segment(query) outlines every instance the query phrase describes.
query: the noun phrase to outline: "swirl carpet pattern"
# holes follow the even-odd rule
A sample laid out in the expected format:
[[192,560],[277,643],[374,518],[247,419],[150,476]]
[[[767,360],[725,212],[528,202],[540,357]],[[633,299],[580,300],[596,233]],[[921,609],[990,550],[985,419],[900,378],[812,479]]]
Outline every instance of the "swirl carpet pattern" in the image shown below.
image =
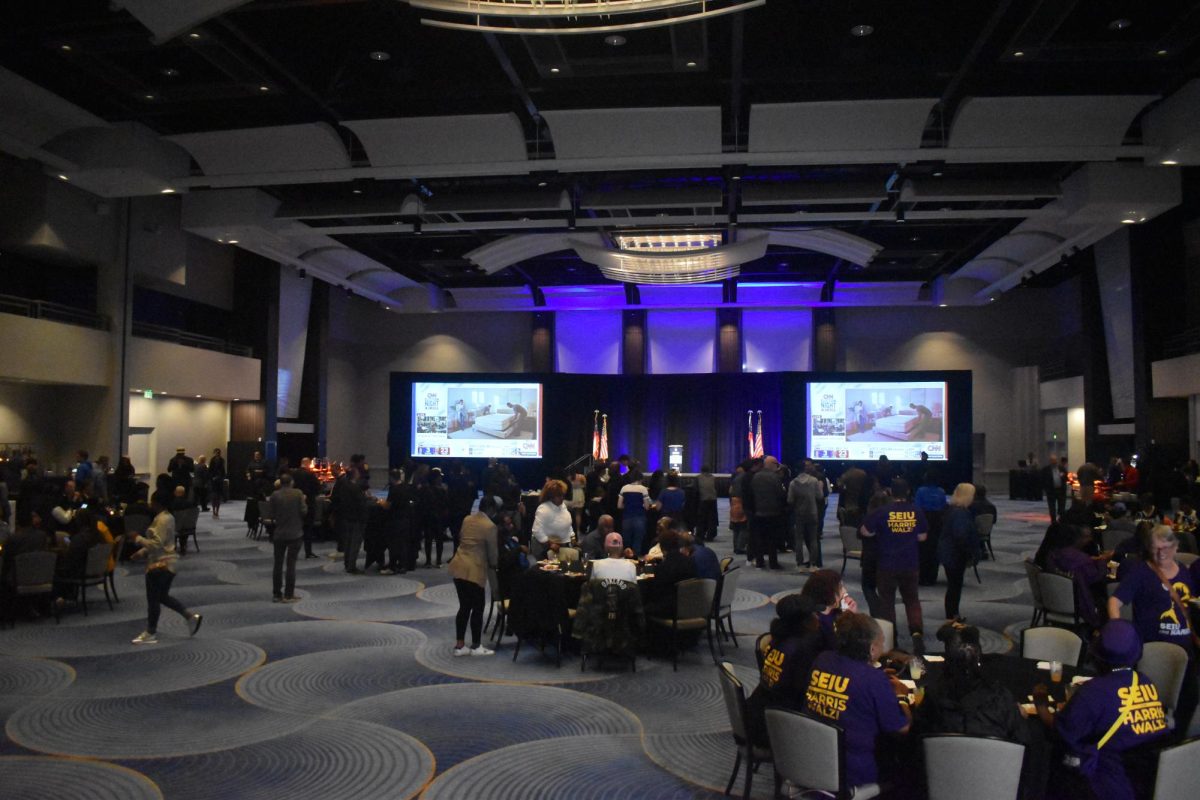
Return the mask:
[[[680,657],[677,673],[664,658],[639,655],[635,672],[617,658],[580,672],[578,655],[568,649],[559,668],[551,652],[524,645],[514,663],[511,635],[490,658],[453,656],[457,593],[446,570],[424,569],[403,575],[346,574],[341,561],[323,557],[298,561],[296,604],[271,602],[272,545],[244,538],[240,503],[230,503],[225,520],[200,519],[200,549],[181,559],[172,594],[205,619],[193,638],[183,617],[164,609],[155,645],[133,646],[129,640],[145,628],[144,573],[138,564],[121,565],[116,578],[120,599],[112,611],[93,598],[90,617],[68,611],[59,624],[45,614],[0,631],[0,797],[8,798],[290,798],[567,799],[718,798],[736,755],[715,671],[704,640]],[[1043,528],[1029,504],[1002,502],[992,541],[999,561],[980,563],[981,584],[968,573],[961,612],[980,627],[987,652],[1008,652],[1031,614],[1020,554],[1035,549]],[[725,656],[750,692],[757,683],[753,641],[770,626],[779,599],[802,588],[806,576],[795,569],[759,570],[739,559],[741,584],[732,604],[739,647],[725,641]],[[921,589],[928,627],[937,623],[944,587]],[[844,582],[864,609],[859,566],[851,561]],[[755,775],[753,797],[770,797],[772,774],[769,765]],[[719,557],[730,553],[727,535],[714,545]],[[900,646],[908,642],[901,608]],[[829,536],[829,564],[839,542]]]

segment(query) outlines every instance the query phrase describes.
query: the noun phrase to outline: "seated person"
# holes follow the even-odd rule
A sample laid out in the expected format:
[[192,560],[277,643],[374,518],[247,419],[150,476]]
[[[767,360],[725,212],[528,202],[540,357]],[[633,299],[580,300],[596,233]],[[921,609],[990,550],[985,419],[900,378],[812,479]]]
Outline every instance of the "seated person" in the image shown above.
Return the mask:
[[1163,523],[1163,514],[1157,507],[1155,503],[1154,495],[1150,493],[1144,493],[1138,497],[1139,508],[1134,517],[1135,521],[1147,520],[1152,522],[1156,525]]
[[14,585],[14,570],[16,557],[24,553],[48,550],[51,546],[51,539],[42,528],[42,520],[39,514],[26,504],[19,504],[15,516],[15,528],[5,541],[3,551],[0,555],[0,589],[8,589]]
[[[114,540],[108,528],[92,509],[86,508],[78,511],[75,515],[76,532],[71,536],[67,549],[59,554],[56,565],[55,594],[60,606],[67,600],[74,600],[77,587],[67,584],[64,579],[80,579],[85,576],[89,549],[97,544],[104,543],[111,544]],[[108,566],[113,567],[111,556]]]
[[625,549],[621,535],[615,532],[611,532],[606,536],[605,545],[606,558],[598,559],[592,562],[592,578],[604,581],[613,580],[636,582],[637,578],[635,562],[624,558]]
[[840,574],[833,569],[820,569],[811,574],[799,593],[817,607],[817,618],[820,625],[824,643],[824,649],[834,649],[836,645],[836,637],[834,631],[834,624],[837,617],[844,611],[856,613],[858,609],[856,603],[846,590]]
[[603,514],[597,520],[596,527],[580,538],[579,547],[583,554],[590,559],[601,559],[605,554],[608,535],[614,531],[614,520],[611,515]]
[[825,718],[841,727],[844,733],[844,752],[847,783],[853,787],[879,783],[875,754],[876,739],[879,733],[907,733],[911,726],[911,715],[907,701],[907,688],[894,676],[872,666],[884,652],[884,637],[878,623],[866,614],[848,613],[840,615],[835,626],[837,650],[820,653],[813,662],[806,697],[809,714]]
[[659,543],[664,532],[668,531],[674,527],[675,522],[670,516],[661,516],[656,524],[652,540],[653,544],[646,553],[645,560],[646,564],[657,562],[662,560],[664,555],[662,548]]
[[680,532],[683,551],[692,558],[695,565],[697,577],[718,580],[721,575],[721,570],[719,560],[713,550],[705,545],[703,541],[685,530]]
[[676,594],[675,585],[681,581],[697,577],[694,561],[682,551],[682,542],[678,532],[668,529],[662,533],[659,543],[663,553],[663,558],[656,568],[654,579],[647,582],[645,601],[646,616],[665,618],[671,618],[675,610]]
[[1109,531],[1120,531],[1124,532],[1128,535],[1132,535],[1138,525],[1138,521],[1134,519],[1128,514],[1126,504],[1118,502],[1112,504],[1108,510],[1107,519],[1107,527]]
[[1053,570],[1071,577],[1074,583],[1077,607],[1081,618],[1094,628],[1098,628],[1102,621],[1099,611],[1108,602],[1105,587],[1107,576],[1107,564],[1113,552],[1105,552],[1092,557],[1085,551],[1092,541],[1091,529],[1069,526],[1065,527],[1063,545],[1050,553],[1049,562]]
[[755,745],[762,747],[769,746],[764,713],[767,708],[782,708],[802,711],[807,708],[806,693],[812,664],[817,655],[826,648],[816,615],[819,609],[812,599],[801,594],[789,594],[781,599],[776,608],[776,618],[770,623],[770,636],[759,656],[760,682],[748,699],[749,733]]
[[974,484],[975,490],[975,497],[970,507],[971,514],[977,518],[981,515],[992,515],[995,521],[999,520],[997,508],[988,498],[988,492],[987,488],[983,483]]
[[1136,774],[1127,773],[1123,755],[1132,749],[1159,739],[1167,734],[1166,715],[1154,684],[1134,667],[1142,656],[1142,642],[1132,622],[1117,619],[1106,622],[1093,652],[1104,672],[1078,688],[1061,712],[1054,716],[1049,713],[1046,687],[1042,685],[1034,689],[1034,702],[1040,719],[1057,732],[1067,751],[1070,765],[1075,766],[1096,796],[1105,800],[1133,800],[1135,794],[1131,777],[1152,774],[1153,770],[1137,770]]
[[1200,520],[1191,501],[1187,499],[1181,499],[1179,506],[1179,512],[1175,518],[1173,526],[1179,540],[1179,552],[1195,554],[1199,553],[1196,535],[1197,529],[1200,524]]
[[982,669],[982,649],[978,628],[952,622],[946,624],[938,631],[937,638],[945,644],[945,665],[940,681],[931,681],[917,717],[918,728],[924,733],[950,733],[981,737],[995,737],[1022,744],[1028,744],[1030,734],[1016,699],[1008,689],[984,676]]
[[1113,553],[1111,560],[1118,562],[1117,576],[1118,580],[1122,580],[1131,568],[1147,557],[1152,549],[1151,536],[1155,525],[1148,521],[1142,521],[1137,524],[1132,535],[1118,543]]

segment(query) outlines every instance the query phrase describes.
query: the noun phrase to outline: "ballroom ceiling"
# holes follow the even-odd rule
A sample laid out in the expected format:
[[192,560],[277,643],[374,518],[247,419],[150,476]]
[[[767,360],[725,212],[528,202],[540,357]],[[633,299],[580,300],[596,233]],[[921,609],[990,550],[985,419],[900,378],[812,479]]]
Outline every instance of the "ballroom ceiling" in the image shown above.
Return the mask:
[[[508,264],[482,265],[474,252],[512,236],[585,231],[607,241],[619,231],[716,231],[729,243],[748,227],[777,231],[824,228],[871,243],[869,259],[774,244],[741,269],[740,282],[929,284],[954,277],[970,278],[974,300],[1048,268],[1121,224],[1122,215],[1153,216],[1174,204],[1161,162],[1177,142],[1149,137],[1143,122],[1200,71],[1200,5],[1176,0],[1000,0],[995,2],[780,0],[714,19],[606,34],[516,35],[439,29],[421,23],[432,14],[398,0],[199,0],[189,13],[170,14],[150,0],[61,0],[7,4],[0,32],[0,66],[108,123],[133,123],[189,151],[187,174],[163,177],[184,196],[184,221],[206,194],[252,189],[271,200],[278,238],[303,231],[391,270],[402,283],[366,282],[363,293],[381,298],[419,283],[450,290],[608,284],[607,278],[569,249],[529,248]],[[317,125],[328,131],[338,158],[310,169],[217,169],[198,143],[211,133]],[[422,153],[461,130],[476,131],[459,162],[437,154],[404,160],[410,127],[373,134],[357,123],[449,117],[469,121],[425,129]],[[1132,181],[1105,194],[1113,168]],[[607,130],[606,108],[629,111]],[[507,125],[512,143],[499,142],[497,119]],[[1045,246],[1031,251],[1023,245],[1040,237]]]

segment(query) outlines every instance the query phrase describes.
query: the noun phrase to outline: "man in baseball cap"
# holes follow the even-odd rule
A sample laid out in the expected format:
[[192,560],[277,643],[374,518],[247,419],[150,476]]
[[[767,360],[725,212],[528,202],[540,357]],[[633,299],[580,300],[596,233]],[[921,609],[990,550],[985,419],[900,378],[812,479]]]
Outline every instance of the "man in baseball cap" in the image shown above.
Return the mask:
[[635,582],[637,578],[635,562],[623,558],[624,543],[620,533],[613,532],[608,534],[605,540],[605,550],[608,557],[594,562],[592,578],[603,580],[613,580]]

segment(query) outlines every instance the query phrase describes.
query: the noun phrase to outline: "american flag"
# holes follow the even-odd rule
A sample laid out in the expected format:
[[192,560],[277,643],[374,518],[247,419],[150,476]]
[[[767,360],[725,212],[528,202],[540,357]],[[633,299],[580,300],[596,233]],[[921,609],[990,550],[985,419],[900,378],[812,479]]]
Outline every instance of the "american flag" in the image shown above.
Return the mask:
[[597,409],[594,413],[593,435],[592,448],[592,458],[596,459],[600,458],[600,442],[599,419],[599,412]]
[[608,445],[607,422],[607,414],[603,414],[603,426],[600,441],[598,457],[600,460],[605,461],[608,459]]
[[750,458],[754,458],[754,452],[755,448],[754,441],[753,410],[748,410],[747,425],[748,423],[747,435],[748,453]]
[[758,417],[757,430],[753,439],[751,456],[754,458],[762,458],[764,454],[762,428],[762,411],[758,410]]

